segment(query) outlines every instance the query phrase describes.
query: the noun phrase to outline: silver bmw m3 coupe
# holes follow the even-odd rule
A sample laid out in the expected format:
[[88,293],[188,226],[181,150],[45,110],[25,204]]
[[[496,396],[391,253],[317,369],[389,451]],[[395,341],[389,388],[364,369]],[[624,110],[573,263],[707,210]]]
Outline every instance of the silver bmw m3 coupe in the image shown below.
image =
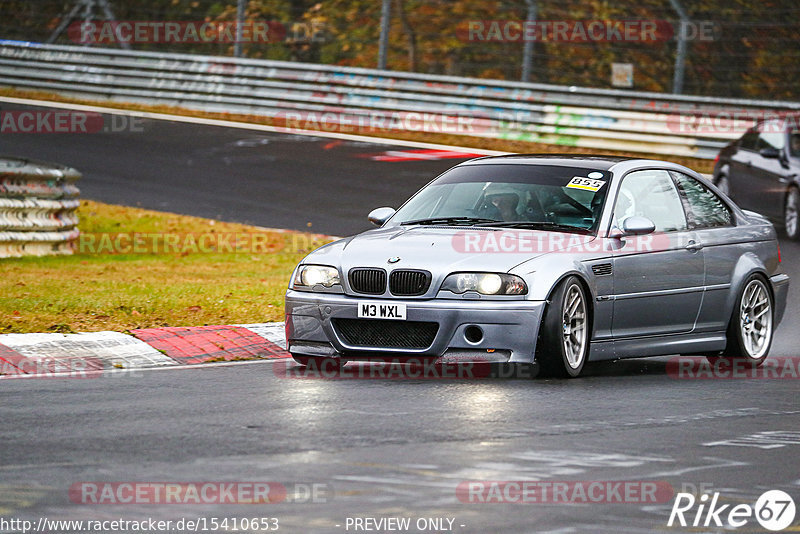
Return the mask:
[[700,175],[686,167],[662,161],[593,156],[517,155],[474,159],[455,166],[429,183],[398,209],[377,208],[368,217],[378,228],[328,244],[308,255],[295,269],[286,296],[286,334],[290,353],[302,365],[379,359],[495,362],[533,366],[550,376],[577,377],[587,361],[679,354],[741,359],[756,365],[764,361],[785,308],[790,277],[781,272],[779,247],[773,226],[763,216],[742,210]]

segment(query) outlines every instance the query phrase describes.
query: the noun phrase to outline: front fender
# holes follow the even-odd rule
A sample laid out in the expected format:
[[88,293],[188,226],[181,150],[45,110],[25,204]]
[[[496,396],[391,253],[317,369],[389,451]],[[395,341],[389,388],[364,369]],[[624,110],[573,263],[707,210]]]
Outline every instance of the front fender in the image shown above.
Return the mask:
[[525,263],[514,268],[509,272],[524,278],[529,287],[528,299],[538,301],[549,300],[552,293],[560,282],[571,275],[577,276],[584,284],[589,293],[588,298],[592,302],[598,294],[596,279],[591,272],[591,263],[573,254],[551,254]]
[[593,341],[611,338],[611,321],[613,300],[598,301],[597,296],[613,294],[613,276],[596,276],[592,273],[591,266],[597,263],[611,263],[611,258],[597,253],[575,254],[552,253],[532,260],[514,268],[511,272],[525,278],[529,288],[528,299],[547,302],[548,307],[552,294],[560,283],[569,276],[576,276],[582,283],[586,292],[590,319],[590,336]]

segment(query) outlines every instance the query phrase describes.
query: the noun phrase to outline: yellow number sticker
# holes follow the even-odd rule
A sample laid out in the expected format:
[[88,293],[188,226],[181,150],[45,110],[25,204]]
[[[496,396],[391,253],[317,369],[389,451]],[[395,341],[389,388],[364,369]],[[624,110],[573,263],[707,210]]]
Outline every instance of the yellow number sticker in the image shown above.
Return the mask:
[[566,186],[568,188],[572,188],[586,190],[594,192],[598,191],[606,182],[601,180],[596,180],[588,178],[576,176],[572,178]]

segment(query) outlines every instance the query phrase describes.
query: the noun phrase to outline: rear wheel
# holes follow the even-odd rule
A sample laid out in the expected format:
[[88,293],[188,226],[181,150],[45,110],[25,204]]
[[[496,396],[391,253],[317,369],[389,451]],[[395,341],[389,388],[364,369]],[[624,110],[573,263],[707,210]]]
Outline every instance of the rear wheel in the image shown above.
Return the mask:
[[537,359],[540,363],[542,374],[549,376],[573,378],[580,375],[587,358],[589,346],[590,319],[585,291],[578,278],[571,276],[560,283],[552,295],[541,326],[541,333],[537,348]]
[[798,212],[800,209],[800,190],[796,187],[791,187],[788,192],[786,197],[784,209],[784,226],[787,236],[791,239],[796,240],[800,239],[800,225],[798,219]]
[[734,308],[727,334],[728,341],[727,346],[722,355],[708,358],[713,362],[721,357],[731,359],[742,360],[758,366],[764,362],[770,349],[773,337],[773,304],[772,297],[766,282],[761,276],[753,275],[747,280]]

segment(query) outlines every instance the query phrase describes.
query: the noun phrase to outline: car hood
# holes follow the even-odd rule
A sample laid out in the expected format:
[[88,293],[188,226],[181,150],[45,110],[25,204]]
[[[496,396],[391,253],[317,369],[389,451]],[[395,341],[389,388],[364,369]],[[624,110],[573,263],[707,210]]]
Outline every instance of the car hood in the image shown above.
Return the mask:
[[556,232],[509,229],[481,229],[465,227],[421,226],[392,226],[368,231],[353,237],[334,242],[312,253],[305,259],[303,263],[320,263],[342,267],[343,273],[354,267],[378,267],[390,270],[397,268],[428,270],[436,274],[446,274],[459,271],[507,272],[522,263],[548,253],[561,252],[595,239],[594,236]]

